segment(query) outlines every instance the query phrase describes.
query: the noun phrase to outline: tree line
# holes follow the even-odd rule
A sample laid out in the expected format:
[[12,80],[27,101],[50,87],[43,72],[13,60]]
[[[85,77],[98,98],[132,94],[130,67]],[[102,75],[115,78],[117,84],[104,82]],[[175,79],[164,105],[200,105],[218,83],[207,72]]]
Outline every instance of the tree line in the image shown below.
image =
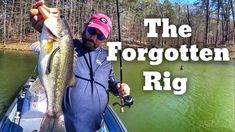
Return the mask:
[[[173,3],[168,0],[161,2],[158,0],[119,0],[119,5],[121,32],[122,41],[126,46],[137,47],[179,47],[183,44],[191,45],[192,44],[196,44],[200,47],[214,47],[230,45],[234,44],[235,40],[235,25],[234,10],[235,4],[234,0],[197,0],[194,4],[180,3]],[[109,37],[109,41],[117,41],[118,37],[118,27],[116,3],[111,0],[53,0],[44,2],[49,7],[61,8],[65,18],[68,22],[74,38],[79,38],[84,28],[85,24],[92,15],[96,12],[101,12],[107,14],[112,19],[113,25],[112,33]],[[0,42],[7,44],[14,42],[21,44],[23,42],[33,42],[39,39],[39,33],[32,28],[29,18],[28,11],[32,6],[35,1],[33,0],[0,0]],[[189,38],[183,38],[179,37],[175,38],[163,38],[160,36],[157,38],[147,38],[148,27],[144,27],[144,18],[169,18],[171,23],[178,27],[183,24],[189,24],[192,28],[192,36]],[[162,28],[157,28],[158,33],[162,33]]]

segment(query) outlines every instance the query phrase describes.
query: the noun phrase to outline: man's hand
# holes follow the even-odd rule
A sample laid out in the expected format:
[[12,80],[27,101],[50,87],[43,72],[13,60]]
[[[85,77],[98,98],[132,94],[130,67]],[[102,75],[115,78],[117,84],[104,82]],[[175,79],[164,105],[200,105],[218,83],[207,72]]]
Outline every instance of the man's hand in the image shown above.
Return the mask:
[[41,0],[37,1],[29,11],[30,19],[31,23],[32,21],[32,25],[37,31],[41,32],[42,30],[43,25],[44,21],[48,16],[49,18],[49,15],[50,9],[44,5],[44,0]]
[[119,93],[119,96],[122,97],[126,96],[130,94],[130,87],[126,84],[124,83],[120,84],[122,83],[118,83],[117,86],[116,86]]

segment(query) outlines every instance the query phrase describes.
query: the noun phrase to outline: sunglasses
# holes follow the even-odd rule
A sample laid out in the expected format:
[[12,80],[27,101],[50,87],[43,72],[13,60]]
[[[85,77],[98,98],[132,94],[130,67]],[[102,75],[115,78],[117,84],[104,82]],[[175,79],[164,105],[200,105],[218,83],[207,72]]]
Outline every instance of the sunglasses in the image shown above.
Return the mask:
[[91,27],[87,27],[87,30],[90,35],[96,35],[97,33],[97,39],[101,41],[103,41],[105,38],[106,37],[102,34],[98,34],[95,28]]

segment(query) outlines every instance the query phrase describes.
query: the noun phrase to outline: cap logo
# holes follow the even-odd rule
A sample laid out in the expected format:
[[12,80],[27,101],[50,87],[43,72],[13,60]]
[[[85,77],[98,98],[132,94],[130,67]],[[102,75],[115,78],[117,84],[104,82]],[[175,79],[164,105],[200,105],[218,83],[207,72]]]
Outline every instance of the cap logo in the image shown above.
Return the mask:
[[100,21],[106,24],[108,23],[106,19],[102,17],[101,19],[100,17]]

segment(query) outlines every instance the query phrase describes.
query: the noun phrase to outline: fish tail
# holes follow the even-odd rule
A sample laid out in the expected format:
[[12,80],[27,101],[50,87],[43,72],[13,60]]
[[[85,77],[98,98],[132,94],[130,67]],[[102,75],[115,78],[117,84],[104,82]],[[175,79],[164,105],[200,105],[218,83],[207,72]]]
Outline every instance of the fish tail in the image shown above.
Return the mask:
[[63,115],[61,114],[57,115],[59,114],[53,115],[53,116],[46,113],[45,114],[45,115],[41,123],[40,130],[40,132],[66,132],[65,128],[64,123]]

